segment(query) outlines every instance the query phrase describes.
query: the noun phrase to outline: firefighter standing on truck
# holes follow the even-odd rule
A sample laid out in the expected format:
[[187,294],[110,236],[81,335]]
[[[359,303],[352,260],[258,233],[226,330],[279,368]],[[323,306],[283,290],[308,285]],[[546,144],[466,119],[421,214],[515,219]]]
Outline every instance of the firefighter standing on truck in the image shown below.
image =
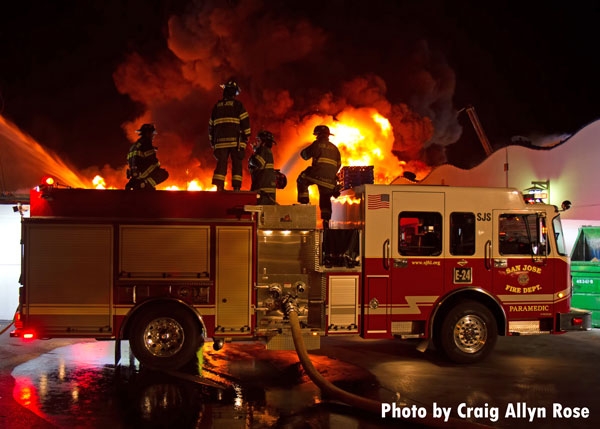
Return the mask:
[[334,194],[336,190],[337,178],[337,173],[341,165],[341,156],[337,147],[329,141],[330,131],[328,127],[324,125],[315,126],[313,133],[317,138],[311,145],[301,151],[301,157],[305,160],[313,159],[312,165],[303,171],[298,177],[297,182],[298,202],[305,204],[309,204],[309,197],[308,186],[316,184],[319,190],[319,205],[323,222],[323,228],[328,228],[332,212],[331,198]]
[[264,130],[258,133],[256,140],[256,144],[254,148],[254,153],[250,158],[248,162],[248,166],[252,179],[251,191],[255,191],[259,193],[257,204],[262,205],[271,205],[276,204],[276,176],[274,168],[274,161],[271,149],[273,144],[276,144],[272,133]]
[[161,183],[167,179],[169,175],[165,169],[161,168],[156,155],[157,149],[153,144],[153,139],[156,134],[156,130],[154,124],[144,124],[136,131],[140,136],[137,141],[132,144],[127,155],[128,167],[127,174],[127,178],[130,179],[125,188],[127,190],[154,190],[157,184]]
[[214,107],[209,122],[209,140],[217,162],[214,172],[212,182],[216,186],[218,191],[223,191],[227,170],[228,160],[231,156],[232,166],[232,186],[235,191],[239,191],[242,183],[242,176],[243,162],[247,142],[251,132],[249,116],[242,103],[234,98],[242,91],[235,80],[230,80],[221,86],[223,90],[223,99],[219,100]]

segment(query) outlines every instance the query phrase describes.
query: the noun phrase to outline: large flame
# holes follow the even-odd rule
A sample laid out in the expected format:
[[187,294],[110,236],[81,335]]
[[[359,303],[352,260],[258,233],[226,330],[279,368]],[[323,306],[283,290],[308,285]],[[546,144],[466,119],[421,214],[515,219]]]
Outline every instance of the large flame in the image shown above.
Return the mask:
[[[312,132],[316,125],[328,125],[333,135],[329,138],[340,150],[343,166],[374,166],[374,183],[387,184],[402,174],[407,166],[407,162],[398,159],[392,152],[394,145],[394,130],[389,120],[374,108],[356,108],[348,107],[335,117],[324,115],[311,115],[293,126],[286,127],[274,148],[275,168],[279,168],[287,175],[288,183],[286,189],[277,191],[277,201],[281,204],[293,204],[296,200],[296,191],[295,180],[302,170],[311,165],[299,156],[300,150],[310,144],[314,139]],[[36,162],[40,175],[49,173],[58,178],[61,184],[82,188],[111,189],[123,189],[126,180],[124,172],[127,166],[117,169],[108,167],[77,172],[67,165],[13,125],[0,117],[3,137],[9,136],[14,146],[20,148],[28,157]],[[159,140],[159,147],[165,147],[158,152],[161,165],[169,171],[171,177],[157,188],[163,190],[186,190],[195,191],[204,190],[213,191],[217,189],[211,183],[214,161],[209,159],[206,165],[186,154],[177,155],[177,150]],[[421,163],[409,163],[411,169],[420,178],[428,172],[428,168]],[[318,192],[316,187],[309,187],[311,203],[318,204]],[[337,202],[353,204],[357,201],[343,196]],[[243,189],[249,189],[250,181],[246,169]],[[230,185],[226,181],[226,189]]]
[[[280,203],[290,204],[296,201],[295,179],[302,169],[307,167],[311,163],[302,161],[297,150],[309,145],[314,138],[312,131],[315,125],[328,125],[332,133],[330,139],[340,150],[343,166],[374,166],[375,183],[384,184],[389,183],[404,172],[407,163],[398,159],[392,152],[394,144],[394,132],[389,120],[373,108],[347,108],[335,118],[328,116],[312,116],[296,127],[298,133],[284,136],[274,148],[275,154],[275,168],[281,168],[288,177],[288,186],[283,190],[278,191],[277,198]],[[163,166],[170,172],[172,178],[157,187],[158,189],[169,190],[184,190],[195,191],[204,190],[213,191],[217,188],[211,182],[213,172],[207,168],[198,176],[186,181],[177,180],[178,174],[168,164],[161,161]],[[316,203],[319,197],[315,186],[308,189],[311,201]],[[416,173],[421,176],[427,173],[427,167],[418,164]],[[99,180],[100,186],[107,186],[102,176],[95,176],[94,185]],[[339,200],[339,202],[356,202],[346,197]],[[192,168],[187,168],[184,175],[189,178]]]

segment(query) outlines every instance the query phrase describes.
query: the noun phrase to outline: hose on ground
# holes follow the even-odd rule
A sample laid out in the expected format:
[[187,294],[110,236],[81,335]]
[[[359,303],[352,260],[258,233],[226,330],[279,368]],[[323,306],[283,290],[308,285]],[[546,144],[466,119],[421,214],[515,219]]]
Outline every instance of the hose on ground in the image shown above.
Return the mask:
[[[350,393],[334,385],[323,377],[316,369],[313,365],[306,349],[302,336],[301,328],[296,310],[293,306],[286,306],[291,328],[292,335],[297,354],[302,365],[306,373],[316,386],[329,397],[334,398],[348,405],[370,412],[381,415],[382,403]],[[403,420],[422,425],[426,425],[432,427],[457,428],[471,428],[473,429],[490,428],[487,426],[455,418],[450,418],[447,423],[440,419],[436,419],[429,417],[423,418],[403,418]]]

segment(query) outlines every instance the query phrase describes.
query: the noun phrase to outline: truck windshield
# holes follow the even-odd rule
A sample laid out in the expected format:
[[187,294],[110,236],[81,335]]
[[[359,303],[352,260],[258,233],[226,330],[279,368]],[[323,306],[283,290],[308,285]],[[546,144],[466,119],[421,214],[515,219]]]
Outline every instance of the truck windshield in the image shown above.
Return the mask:
[[564,240],[564,236],[562,228],[561,219],[560,221],[560,215],[553,218],[553,225],[554,235],[557,251],[561,256],[566,256],[566,249]]

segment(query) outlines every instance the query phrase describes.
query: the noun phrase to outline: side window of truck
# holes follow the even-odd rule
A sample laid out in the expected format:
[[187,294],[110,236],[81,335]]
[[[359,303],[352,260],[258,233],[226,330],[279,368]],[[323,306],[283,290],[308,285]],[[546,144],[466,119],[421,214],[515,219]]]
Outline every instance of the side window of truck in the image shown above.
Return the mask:
[[442,246],[442,217],[440,213],[432,212],[400,212],[398,222],[399,227],[398,232],[398,250],[401,255],[406,256],[435,256],[441,254]]
[[473,255],[475,252],[475,214],[469,213],[455,212],[450,215],[450,253],[453,255]]
[[538,218],[536,214],[501,214],[499,217],[499,250],[501,255],[530,255],[541,256],[546,254],[546,232],[537,228],[541,224],[543,229],[545,224],[538,222]]

